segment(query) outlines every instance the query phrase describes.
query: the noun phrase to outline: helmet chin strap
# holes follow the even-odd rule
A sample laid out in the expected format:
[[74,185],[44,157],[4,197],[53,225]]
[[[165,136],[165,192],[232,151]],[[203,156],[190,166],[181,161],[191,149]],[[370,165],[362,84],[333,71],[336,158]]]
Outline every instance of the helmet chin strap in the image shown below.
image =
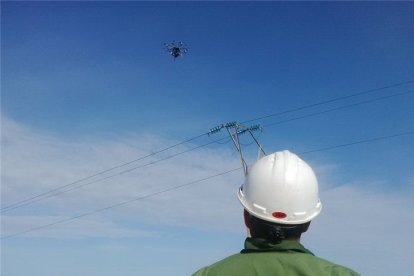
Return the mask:
[[244,220],[246,228],[246,230],[247,234],[246,232],[247,237],[251,238],[251,233],[250,229],[251,225],[250,219],[250,215],[244,208]]
[[247,238],[251,238],[252,237],[250,231],[250,229],[246,227],[246,236]]

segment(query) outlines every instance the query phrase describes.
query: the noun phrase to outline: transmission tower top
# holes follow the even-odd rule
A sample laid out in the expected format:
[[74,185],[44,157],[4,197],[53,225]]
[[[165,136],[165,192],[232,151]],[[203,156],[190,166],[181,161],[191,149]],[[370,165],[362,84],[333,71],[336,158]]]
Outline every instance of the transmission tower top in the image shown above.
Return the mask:
[[249,133],[252,138],[258,147],[259,149],[259,156],[266,155],[262,147],[255,136],[254,136],[253,132],[258,131],[262,131],[262,127],[259,125],[255,125],[248,127],[242,125],[236,122],[227,122],[229,123],[219,125],[213,128],[211,128],[207,134],[210,136],[221,131],[221,130],[225,128],[230,137],[236,149],[239,154],[245,176],[247,175],[248,171],[248,167],[243,155],[242,149],[239,137],[244,134]]

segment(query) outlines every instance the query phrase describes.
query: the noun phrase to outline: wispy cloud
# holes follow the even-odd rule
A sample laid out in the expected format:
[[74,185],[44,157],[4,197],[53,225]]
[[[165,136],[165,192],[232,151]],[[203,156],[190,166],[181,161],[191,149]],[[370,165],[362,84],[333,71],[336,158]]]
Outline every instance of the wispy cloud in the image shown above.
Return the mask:
[[[352,267],[364,275],[389,275],[396,271],[400,274],[408,270],[410,250],[414,245],[410,230],[413,226],[412,215],[414,208],[412,197],[414,184],[413,177],[395,185],[400,189],[390,189],[392,183],[385,183],[380,179],[367,183],[356,179],[352,182],[337,182],[332,186],[334,174],[342,169],[339,164],[313,164],[321,181],[322,214],[313,222],[309,232],[304,235],[303,242],[318,255]],[[71,141],[26,127],[3,116],[2,133],[2,202],[4,206],[77,180],[103,170],[169,146],[176,142],[161,138],[155,135],[138,135],[106,139],[87,139],[80,141]],[[142,225],[179,226],[201,229],[241,233],[241,208],[235,194],[243,179],[241,170],[232,173],[147,198],[103,212],[37,231],[25,234],[26,237],[70,238],[91,237],[144,237],[158,235]],[[5,213],[2,219],[2,234],[7,235],[61,220],[184,184],[235,168],[240,167],[239,161],[229,147],[225,150],[207,147],[123,174]],[[133,168],[190,148],[197,145],[184,145],[171,151],[123,167],[102,176]]]
[[[83,141],[69,141],[30,129],[3,116],[2,165],[2,205],[6,206],[89,176],[101,171],[140,157],[175,143],[155,136],[144,135],[111,140],[87,139]],[[17,219],[23,220],[20,231],[24,231],[28,226],[35,227],[39,226],[43,216],[63,216],[67,218],[121,203],[205,178],[239,166],[238,160],[229,154],[208,149],[193,151],[149,166],[145,165],[175,153],[189,149],[195,145],[186,145],[163,154],[135,162],[63,189],[63,191],[79,185],[88,184],[81,188],[61,194],[15,210],[7,212],[8,220],[3,220],[3,227],[9,234],[9,222],[13,221],[13,229],[17,230]],[[228,213],[220,211],[240,208],[235,199],[235,191],[242,181],[241,172],[225,175],[210,180],[197,183],[183,189],[172,191],[123,206],[101,215],[111,220],[115,217],[147,223],[156,223],[202,227],[215,227],[212,221]],[[31,224],[25,223],[27,213],[39,216],[37,220],[31,219]],[[231,229],[231,220],[223,219],[228,222],[216,227]],[[95,181],[113,175],[117,175],[102,181]],[[51,233],[42,230],[38,232]]]
[[412,200],[413,183],[407,180],[407,186],[402,190],[383,190],[383,183],[363,183],[359,182],[347,183],[322,190],[321,195],[324,206],[321,215],[313,222],[309,231],[304,237],[304,241],[318,255],[352,267],[363,275],[403,275],[408,269],[410,254],[410,250],[414,245],[414,241],[411,237],[411,230],[414,225],[412,214],[414,210],[414,204]]
[[[31,238],[42,238],[44,237],[56,239],[78,239],[90,237],[117,238],[140,237],[146,238],[151,237],[157,237],[160,233],[144,230],[138,228],[128,228],[103,218],[95,218],[79,219],[67,223],[54,225],[53,227],[43,229],[40,231],[33,231],[27,233],[23,236]],[[48,215],[37,216],[31,215],[33,216],[4,216],[2,219],[2,223],[5,227],[1,234],[6,236],[21,231],[24,229],[30,229],[35,225],[47,225],[59,221],[67,219],[67,217],[61,216],[46,216]]]

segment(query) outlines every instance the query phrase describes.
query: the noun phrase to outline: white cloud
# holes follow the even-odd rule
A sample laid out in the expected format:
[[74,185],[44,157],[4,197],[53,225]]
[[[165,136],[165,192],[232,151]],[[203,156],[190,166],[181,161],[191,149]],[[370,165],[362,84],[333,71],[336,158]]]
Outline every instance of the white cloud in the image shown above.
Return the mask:
[[321,194],[324,206],[321,215],[313,222],[309,231],[304,237],[304,241],[317,255],[351,267],[363,275],[402,275],[404,271],[408,271],[411,255],[410,251],[414,246],[414,241],[411,237],[411,230],[414,226],[412,215],[414,208],[414,204],[412,200],[412,183],[402,190],[385,191],[372,183],[364,183],[354,182],[323,190]]
[[48,226],[40,231],[32,231],[24,234],[25,237],[34,238],[34,237],[39,238],[44,237],[56,239],[68,238],[73,239],[78,239],[92,237],[117,238],[136,237],[157,237],[158,233],[151,231],[143,230],[135,228],[129,228],[123,227],[111,221],[94,218],[81,218],[62,223],[51,225],[56,222],[68,220],[70,218],[62,216],[4,216],[2,219],[2,224],[6,226],[2,231],[2,236],[9,236],[18,233],[24,229],[33,229],[37,226]]
[[[103,140],[67,141],[54,136],[37,132],[3,117],[2,164],[2,201],[3,207],[76,181],[106,169],[149,154],[154,151],[167,147],[176,142],[149,135],[129,137],[116,140]],[[79,185],[88,184],[78,189],[45,199],[30,205],[6,212],[8,219],[3,221],[4,232],[11,233],[9,222],[13,220],[13,229],[19,232],[29,228],[41,226],[41,217],[60,216],[67,218],[155,193],[217,174],[240,166],[237,159],[227,151],[217,151],[206,148],[184,154],[152,165],[145,166],[150,162],[187,150],[198,145],[183,145],[158,155],[135,162],[65,188],[62,191]],[[234,173],[192,184],[182,189],[174,190],[128,204],[100,214],[110,221],[119,217],[145,223],[181,225],[196,227],[209,227],[230,230],[234,221],[225,219],[226,223],[218,225],[211,223],[218,217],[222,217],[240,207],[235,199],[235,192],[241,181],[241,170]],[[34,212],[39,218],[28,225],[25,220]],[[117,175],[102,181],[92,182],[113,175]],[[22,222],[19,230],[17,226],[19,218]],[[41,230],[47,236],[52,231]]]
[[[394,186],[379,179],[372,183],[358,182],[326,185],[342,166],[335,164],[312,164],[318,173],[322,183],[320,192],[324,207],[321,215],[313,222],[309,232],[304,235],[303,243],[318,255],[353,268],[363,275],[398,275],[409,270],[411,251],[414,245],[411,233],[413,226],[412,214],[414,210],[412,198],[414,184],[412,179],[406,179],[406,183],[396,183],[399,189],[389,189]],[[70,141],[28,128],[3,117],[2,136],[2,202],[3,206],[74,181],[111,167],[169,146],[176,143],[153,135],[138,135],[114,139],[86,139],[82,141]],[[156,235],[148,225],[169,225],[190,227],[194,229],[208,229],[230,233],[241,231],[241,208],[235,196],[236,191],[242,181],[242,171],[236,172],[167,192],[106,211],[45,229],[24,234],[29,237],[69,238],[88,237],[123,237]],[[133,171],[6,213],[2,220],[2,235],[11,234],[78,215],[197,180],[240,166],[238,158],[229,147],[225,150],[206,147]],[[130,169],[198,145],[189,144],[181,146],[157,156],[142,160],[110,172],[117,173],[125,169]]]

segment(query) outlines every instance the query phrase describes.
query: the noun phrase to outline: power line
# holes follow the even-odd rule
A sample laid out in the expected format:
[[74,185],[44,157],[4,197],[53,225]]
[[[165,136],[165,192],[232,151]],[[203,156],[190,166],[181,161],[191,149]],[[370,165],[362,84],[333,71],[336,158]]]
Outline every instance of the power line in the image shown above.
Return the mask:
[[236,168],[200,179],[183,184],[179,185],[173,186],[169,188],[137,197],[132,199],[108,206],[103,208],[98,209],[65,219],[59,220],[55,222],[31,228],[27,230],[1,237],[1,239],[6,239],[10,238],[31,232],[42,229],[47,228],[59,224],[67,222],[87,216],[97,213],[125,205],[138,201],[168,192],[192,185],[211,179],[242,169],[240,168]]
[[326,147],[318,149],[306,151],[299,153],[299,154],[303,155],[318,152],[324,151],[345,147],[356,145],[358,144],[369,143],[377,141],[389,139],[398,137],[402,136],[413,135],[414,131],[407,131],[409,132],[404,132],[386,136],[371,138],[343,144],[331,146]]
[[340,110],[352,107],[361,105],[378,101],[391,98],[408,94],[414,93],[414,89],[403,92],[385,96],[379,97],[372,99],[358,102],[329,109],[322,111],[312,113],[305,115],[287,119],[263,125],[264,128],[269,127],[280,124],[293,121],[311,117]]
[[[193,151],[211,144],[216,142],[212,141],[202,145],[183,151],[177,153],[142,165],[133,167],[114,174],[85,183],[74,186],[69,189],[69,184],[49,191],[49,192],[31,198],[33,200],[27,200],[20,202],[20,204],[16,203],[2,209],[0,213],[3,213],[25,206],[41,201],[48,198],[69,192],[73,190],[99,182],[121,175],[128,173],[132,171],[158,163],[178,156],[188,152]],[[70,185],[76,184],[81,182],[79,180],[78,182],[74,182]],[[61,191],[63,188],[68,188],[68,189]],[[133,162],[129,162],[130,165]]]
[[242,122],[243,123],[245,123],[259,120],[271,117],[278,116],[310,108],[342,100],[346,99],[376,92],[383,90],[400,86],[411,83],[414,83],[414,80],[409,80],[411,81],[407,81],[389,85],[378,88],[371,89],[351,94],[334,98],[307,105],[302,106],[284,111],[279,112],[258,117]]
[[153,156],[181,145],[192,141],[197,139],[205,135],[205,133],[183,141],[175,144],[147,155],[138,158],[118,165],[107,169],[86,177],[79,179],[75,181],[58,187],[39,194],[35,196],[22,200],[1,208],[0,211],[2,212],[14,209],[19,208],[21,204],[25,204],[22,206],[25,206],[27,202],[31,202],[31,201],[41,197],[46,196],[52,193],[73,185],[77,184],[112,171],[126,166],[136,162]]
[[[184,184],[173,186],[169,188],[137,197],[132,199],[115,204],[88,212],[72,217],[65,219],[59,220],[55,222],[35,227],[19,232],[1,237],[1,239],[6,239],[22,235],[31,232],[39,230],[70,221],[101,212],[111,209],[129,204],[133,202],[139,201],[161,194],[199,183],[204,181],[224,175],[242,169],[240,168],[236,168],[200,179],[189,182]],[[299,154],[303,155],[312,153],[325,151],[343,147],[346,147],[364,143],[369,143],[381,140],[385,140],[408,135],[413,135],[414,131],[409,131],[386,136],[376,137],[371,138],[343,144],[331,146],[313,150],[305,151]]]
[[[209,133],[204,133],[152,153],[107,169],[64,185],[23,200],[11,204],[0,209],[1,214],[2,213],[13,210],[42,200],[54,196],[105,180],[144,167],[166,160],[187,152],[206,146],[212,143],[208,143],[192,149],[181,152],[159,160],[125,170],[115,174],[85,183],[79,184],[80,183],[131,164],[171,149],[180,145],[190,142],[208,134]],[[243,123],[298,111],[325,104],[358,96],[386,89],[395,87],[414,82],[414,81],[407,81],[364,91],[327,100],[277,113],[272,114],[245,121]],[[282,123],[301,119],[326,113],[354,106],[389,98],[413,92],[411,89],[410,91],[394,94],[343,106],[294,118],[289,119],[265,125],[267,127]],[[217,142],[224,139],[219,139],[212,142]],[[71,186],[75,186],[65,190],[62,190]]]

